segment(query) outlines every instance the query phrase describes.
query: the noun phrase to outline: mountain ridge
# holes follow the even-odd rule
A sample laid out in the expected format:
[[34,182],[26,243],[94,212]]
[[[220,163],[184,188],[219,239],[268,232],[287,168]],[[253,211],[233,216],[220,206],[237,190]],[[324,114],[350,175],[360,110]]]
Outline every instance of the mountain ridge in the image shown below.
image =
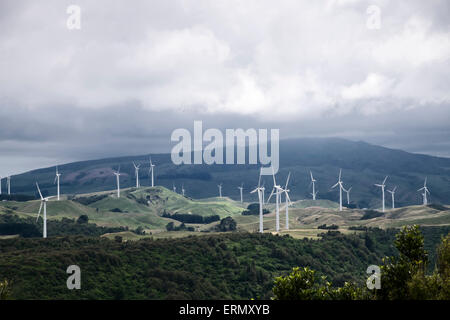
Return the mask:
[[[407,152],[375,145],[362,141],[352,141],[340,138],[305,138],[297,139],[291,138],[280,141],[280,169],[276,180],[284,184],[288,171],[292,172],[290,187],[292,200],[309,199],[309,170],[312,170],[319,190],[318,198],[336,201],[339,193],[329,188],[336,182],[339,168],[343,168],[343,180],[346,187],[353,186],[351,197],[354,204],[360,207],[379,208],[381,201],[381,194],[373,184],[381,181],[388,174],[388,189],[398,184],[396,203],[400,206],[418,204],[421,200],[420,195],[416,190],[421,187],[426,175],[431,193],[431,202],[450,204],[450,159],[446,158]],[[217,184],[223,182],[223,194],[238,200],[239,194],[237,187],[244,182],[244,200],[257,202],[256,197],[248,192],[257,184],[259,165],[174,165],[168,153],[151,154],[155,165],[155,184],[164,186],[171,189],[174,183],[179,191],[183,183],[188,196],[195,198],[204,198],[217,196]],[[72,194],[96,192],[115,188],[115,178],[111,172],[121,166],[121,187],[132,187],[134,183],[134,174],[133,161],[142,163],[140,178],[142,186],[149,186],[148,167],[148,159],[150,155],[127,156],[79,161],[57,166],[62,174],[61,187],[63,193]],[[36,195],[34,181],[38,181],[45,194],[54,194],[54,166],[29,171],[12,177],[12,192]],[[264,177],[266,184],[266,190],[270,191],[272,184],[270,177]],[[391,200],[387,198],[387,207]]]

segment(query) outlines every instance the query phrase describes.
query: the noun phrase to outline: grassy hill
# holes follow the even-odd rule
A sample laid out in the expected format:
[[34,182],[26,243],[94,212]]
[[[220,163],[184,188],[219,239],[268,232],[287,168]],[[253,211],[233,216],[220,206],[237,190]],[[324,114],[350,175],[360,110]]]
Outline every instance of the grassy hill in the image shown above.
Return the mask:
[[[421,196],[416,190],[423,185],[423,180],[427,175],[431,202],[450,204],[450,159],[409,153],[359,142],[331,139],[297,139],[280,141],[280,170],[276,180],[283,185],[289,171],[291,171],[290,195],[293,201],[311,198],[309,170],[312,170],[317,181],[318,199],[338,201],[338,192],[329,188],[336,182],[339,168],[343,169],[344,187],[353,187],[351,197],[352,202],[361,208],[379,208],[381,204],[380,190],[373,185],[383,180],[385,175],[389,175],[387,183],[388,189],[398,185],[396,200],[397,206],[415,205],[421,203]],[[259,165],[185,165],[175,166],[171,161],[170,154],[157,154],[151,156],[155,164],[156,184],[171,189],[174,182],[178,191],[183,183],[188,197],[197,198],[209,198],[218,196],[217,184],[223,182],[223,195],[235,200],[239,200],[239,191],[236,187],[244,182],[244,201],[249,202],[257,202],[257,195],[248,193],[257,184]],[[132,160],[142,164],[141,181],[142,186],[149,186],[148,167],[148,155],[140,156],[113,158],[71,163],[58,166],[61,176],[61,191],[66,194],[77,194],[115,189],[115,179],[113,172],[120,164],[122,173],[120,186],[131,187],[135,184]],[[34,182],[38,180],[45,194],[54,194],[56,190],[54,183],[54,168],[43,168],[12,177],[12,192],[32,195],[36,193]],[[266,191],[272,188],[272,179],[266,176]],[[387,198],[388,206],[391,200]]]
[[[183,213],[204,216],[218,215],[222,218],[228,216],[234,216],[239,214],[244,210],[241,206],[230,200],[196,201],[173,192],[163,187],[148,187],[139,189],[133,188],[121,189],[121,197],[117,198],[116,193],[112,191],[84,194],[69,198],[64,198],[60,201],[50,200],[47,205],[47,219],[77,218],[81,215],[88,215],[90,221],[101,226],[112,227],[127,226],[134,229],[140,226],[152,231],[164,230],[167,223],[171,221],[178,225],[179,222],[166,217],[162,217],[163,214]],[[36,200],[24,202],[4,201],[0,202],[0,214],[10,212],[22,217],[36,217],[41,202]]]

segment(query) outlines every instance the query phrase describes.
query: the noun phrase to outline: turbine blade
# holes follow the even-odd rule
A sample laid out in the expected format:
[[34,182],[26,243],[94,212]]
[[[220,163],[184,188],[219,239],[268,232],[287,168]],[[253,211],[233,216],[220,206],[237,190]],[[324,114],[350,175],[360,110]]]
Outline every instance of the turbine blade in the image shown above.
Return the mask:
[[38,215],[36,221],[37,222],[40,215],[43,203],[41,200],[40,207],[38,213]]
[[333,189],[340,184],[338,183],[340,182],[337,183],[330,188]]
[[275,188],[273,188],[271,193],[269,197],[266,202],[266,204],[269,203],[270,200],[273,194],[274,194]]
[[43,197],[38,184],[36,181],[36,185],[40,196],[41,200],[43,200]]
[[289,181],[291,173],[289,171],[288,176],[286,182],[285,188],[286,190],[289,182]]
[[311,181],[314,181],[313,175],[311,171],[310,170]]
[[384,179],[382,184],[384,185],[388,177],[387,175],[385,178],[386,179]]
[[274,171],[273,166],[271,167],[272,169],[273,176],[274,186],[276,186],[275,174]]
[[340,169],[339,176],[339,182],[341,180],[342,170],[343,169]]
[[285,195],[288,200],[288,203],[292,204],[292,203],[288,194],[289,193],[285,191]]

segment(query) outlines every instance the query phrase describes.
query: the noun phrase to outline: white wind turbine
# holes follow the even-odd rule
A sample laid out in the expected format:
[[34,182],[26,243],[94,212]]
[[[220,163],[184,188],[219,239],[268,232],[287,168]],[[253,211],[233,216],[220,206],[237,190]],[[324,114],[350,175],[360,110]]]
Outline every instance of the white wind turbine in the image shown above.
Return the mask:
[[56,173],[55,177],[54,184],[57,183],[57,199],[59,202],[60,198],[60,178],[61,174],[58,172],[58,168],[56,165]]
[[311,195],[313,196],[313,200],[316,200],[316,196],[318,192],[318,191],[315,190],[315,182],[318,181],[314,179],[313,176],[312,172],[310,170],[311,181],[312,187],[312,191]]
[[140,186],[139,178],[139,174],[140,164],[136,165],[133,160],[133,165],[135,169],[136,186],[136,188],[139,188]]
[[114,175],[116,176],[117,190],[117,198],[120,198],[120,178],[119,178],[121,174],[120,173],[120,166],[119,166],[117,171],[115,173],[113,170]]
[[339,191],[340,195],[339,200],[339,211],[342,211],[342,195],[343,187],[341,178],[342,170],[343,169],[340,169],[338,181],[338,182],[330,188],[334,189],[337,186],[339,186]]
[[183,183],[182,185],[181,189],[182,187],[181,192],[182,190],[182,195],[185,196],[185,192],[184,185]]
[[151,186],[154,187],[154,169],[155,165],[152,163],[151,156],[150,159],[150,165],[149,174],[151,170]]
[[243,182],[240,187],[237,188],[240,190],[240,202],[243,203]]
[[426,183],[427,185],[427,177],[426,177],[424,182],[424,186],[421,188],[417,190],[419,191],[423,190],[422,197],[423,195],[423,205],[427,205],[428,203],[427,193],[430,194],[429,190],[428,189]]
[[344,187],[343,189],[346,193],[347,197],[347,204],[350,204],[350,192],[352,188],[351,186],[347,191]]
[[56,196],[43,197],[38,184],[36,181],[36,185],[40,196],[41,201],[39,210],[38,215],[36,221],[37,222],[39,218],[42,208],[42,206],[44,210],[43,213],[43,238],[47,238],[47,220],[46,209],[46,205],[49,199],[53,198]]
[[392,189],[394,190],[387,190],[390,194],[391,192],[392,202],[392,209],[396,208],[395,207],[395,192],[397,188],[397,186],[396,186]]
[[221,184],[217,185],[219,189],[219,198],[222,198],[222,183],[219,183]]
[[259,232],[262,233],[263,233],[263,203],[264,205],[263,190],[265,188],[260,186],[261,178],[261,171],[260,173],[258,182],[258,186],[252,191],[249,193],[253,193],[258,192],[259,208]]
[[286,212],[285,213],[286,217],[285,229],[288,230],[289,230],[289,205],[291,205],[291,201],[288,194],[290,191],[291,190],[287,189],[289,180],[290,178],[290,171],[289,173],[286,182],[285,188],[283,189],[283,193],[284,191],[286,201],[285,202],[285,208]]
[[279,209],[281,197],[282,192],[284,191],[282,187],[281,189],[281,186],[276,184],[276,182],[274,170],[272,166],[273,178],[273,188],[271,193],[268,199],[267,203],[269,202],[273,194],[275,193],[276,203],[276,231],[278,232],[280,228],[279,217]]
[[385,183],[388,177],[389,176],[386,176],[382,183],[383,184],[375,184],[375,186],[380,187],[382,191],[382,212],[385,212],[385,192],[384,194],[385,187]]
[[176,187],[173,182],[173,192],[176,193]]

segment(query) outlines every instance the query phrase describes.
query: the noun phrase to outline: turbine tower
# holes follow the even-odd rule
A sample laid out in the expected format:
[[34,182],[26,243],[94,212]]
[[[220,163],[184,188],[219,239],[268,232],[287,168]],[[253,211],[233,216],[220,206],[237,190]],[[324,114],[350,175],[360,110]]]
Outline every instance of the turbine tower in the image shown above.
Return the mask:
[[312,172],[310,170],[311,181],[310,186],[312,183],[312,191],[311,195],[313,196],[313,200],[316,200],[316,196],[318,192],[318,191],[315,190],[315,182],[318,181],[314,179],[313,176]]
[[417,190],[419,191],[423,190],[422,196],[423,198],[423,205],[427,205],[428,203],[427,193],[430,194],[430,193],[426,185],[427,181],[427,177],[426,177],[424,182],[424,186],[421,188]]
[[136,188],[139,188],[140,186],[139,178],[139,174],[140,164],[136,165],[133,161],[133,165],[135,169],[136,184]]
[[54,185],[56,182],[57,186],[57,199],[59,202],[60,198],[60,178],[61,174],[58,172],[58,168],[56,165],[56,174],[54,182]]
[[36,221],[37,222],[39,218],[42,208],[42,206],[44,210],[43,213],[43,238],[47,238],[47,220],[46,209],[46,205],[49,199],[53,198],[56,196],[44,197],[46,198],[43,197],[38,184],[36,181],[36,185],[40,196],[41,201],[39,210],[38,215]]
[[173,182],[173,192],[176,193],[176,187]]
[[336,184],[331,187],[331,189],[333,189],[337,186],[339,186],[339,196],[340,194],[339,201],[339,211],[342,211],[342,196],[343,186],[341,178],[342,170],[343,169],[340,169],[338,181]]
[[273,180],[273,188],[271,193],[268,199],[267,203],[269,202],[273,194],[275,194],[276,202],[276,231],[278,232],[280,228],[279,215],[279,208],[280,204],[281,194],[283,191],[283,189],[278,185],[276,183],[275,175],[273,167],[272,166]]
[[121,174],[120,173],[120,166],[119,166],[117,171],[115,172],[113,172],[116,177],[117,189],[117,198],[120,198],[120,178],[119,178]]
[[184,184],[182,184],[182,189],[181,189],[183,197],[184,195],[185,197],[185,193]]
[[151,156],[150,159],[150,165],[149,174],[151,170],[151,186],[154,187],[154,169],[155,165],[152,163]]
[[385,197],[384,195],[385,183],[388,177],[389,176],[386,176],[382,183],[383,184],[375,184],[375,186],[380,187],[382,191],[382,212],[385,212]]
[[290,171],[289,173],[286,182],[285,188],[283,190],[286,199],[285,202],[285,206],[286,214],[285,212],[286,218],[285,216],[286,220],[285,229],[288,230],[289,230],[289,206],[291,203],[288,193],[291,191],[288,189],[287,188],[290,177]]
[[11,177],[9,176],[7,176],[7,185],[8,195],[12,194],[11,193]]
[[243,203],[243,182],[240,187],[237,188],[240,190],[240,202]]
[[392,209],[395,209],[395,192],[397,188],[397,186],[396,186],[392,189],[394,190],[387,190],[390,194],[391,192],[392,202]]
[[261,170],[260,172],[258,183],[258,186],[252,191],[249,193],[253,193],[258,192],[259,208],[259,232],[262,233],[263,233],[263,203],[264,205],[263,190],[265,188],[260,186],[261,178]]
[[219,183],[221,184],[217,185],[219,189],[219,198],[222,198],[222,183]]

